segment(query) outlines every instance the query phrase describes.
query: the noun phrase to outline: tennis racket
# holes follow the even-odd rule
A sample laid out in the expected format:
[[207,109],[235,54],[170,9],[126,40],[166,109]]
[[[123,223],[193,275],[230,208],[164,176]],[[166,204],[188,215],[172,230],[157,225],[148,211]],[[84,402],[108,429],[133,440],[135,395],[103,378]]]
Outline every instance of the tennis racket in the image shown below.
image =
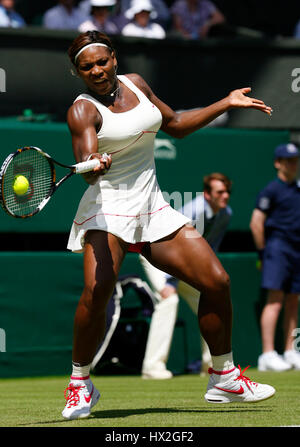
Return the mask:
[[[80,174],[91,171],[100,163],[98,159],[94,159],[72,165],[67,165],[57,162],[48,154],[36,147],[31,146],[24,147],[9,155],[4,161],[0,170],[0,203],[5,212],[16,218],[27,218],[33,216],[41,211],[45,206],[58,188],[69,178],[75,174]],[[28,190],[23,194],[17,194],[14,190],[15,177],[19,175],[26,177],[28,184]],[[55,164],[64,168],[68,169],[68,173],[57,182],[56,177]]]

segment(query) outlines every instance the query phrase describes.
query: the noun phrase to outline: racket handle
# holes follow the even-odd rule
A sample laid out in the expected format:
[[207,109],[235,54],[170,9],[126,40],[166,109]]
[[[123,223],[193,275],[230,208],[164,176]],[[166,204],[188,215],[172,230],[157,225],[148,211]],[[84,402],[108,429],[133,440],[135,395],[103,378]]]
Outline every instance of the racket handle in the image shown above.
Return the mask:
[[80,174],[91,171],[96,167],[99,166],[100,162],[99,159],[94,159],[96,158],[83,162],[79,163],[78,162],[75,166],[74,164],[75,172],[76,174]]

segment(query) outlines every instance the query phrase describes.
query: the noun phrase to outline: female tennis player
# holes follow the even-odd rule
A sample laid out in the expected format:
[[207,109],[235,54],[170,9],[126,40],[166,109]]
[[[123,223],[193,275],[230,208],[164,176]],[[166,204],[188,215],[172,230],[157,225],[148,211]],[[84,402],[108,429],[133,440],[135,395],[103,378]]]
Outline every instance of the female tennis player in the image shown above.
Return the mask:
[[256,383],[244,376],[242,371],[234,365],[231,343],[232,317],[229,278],[210,246],[189,223],[189,219],[176,211],[164,200],[156,179],[154,159],[154,140],[159,129],[174,137],[181,138],[204,126],[221,114],[233,108],[252,108],[270,115],[272,110],[262,101],[247,96],[251,89],[247,87],[233,91],[225,98],[205,108],[177,113],[155,96],[150,87],[138,74],[117,75],[117,60],[115,51],[108,37],[100,32],[87,32],[78,36],[69,47],[69,56],[78,74],[88,88],[88,93],[80,95],[69,109],[67,119],[72,138],[74,154],[77,162],[97,157],[101,164],[91,173],[83,175],[90,185],[81,199],[70,233],[68,248],[74,252],[84,252],[84,287],[75,315],[71,380],[67,389],[66,404],[62,414],[65,419],[87,418],[100,396],[89,376],[91,362],[104,334],[106,307],[113,292],[122,262],[128,251],[140,252],[156,267],[186,282],[201,292],[199,308],[199,327],[210,349],[213,364],[205,396],[206,401],[219,403],[259,401],[271,397],[275,392],[273,387]]

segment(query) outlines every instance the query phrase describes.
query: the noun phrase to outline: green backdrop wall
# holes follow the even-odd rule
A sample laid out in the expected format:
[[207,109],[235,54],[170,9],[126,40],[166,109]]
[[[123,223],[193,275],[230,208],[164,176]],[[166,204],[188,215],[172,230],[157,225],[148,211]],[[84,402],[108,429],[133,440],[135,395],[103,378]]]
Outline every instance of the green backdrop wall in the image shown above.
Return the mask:
[[[0,327],[6,334],[6,352],[0,352],[0,377],[14,376],[58,374],[70,373],[73,315],[82,287],[82,256],[67,253],[62,246],[62,252],[0,252]],[[175,140],[160,131],[155,143],[155,154],[158,178],[162,189],[171,196],[173,192],[179,192],[182,198],[189,198],[202,190],[202,177],[209,172],[220,170],[232,178],[234,184],[231,204],[234,212],[231,229],[249,232],[249,222],[256,195],[261,187],[275,175],[272,160],[274,147],[281,142],[289,141],[289,133],[285,131],[259,131],[206,128],[182,140]],[[232,294],[235,316],[233,331],[233,344],[237,363],[255,365],[261,348],[257,316],[260,292],[259,287],[260,274],[255,267],[256,253],[227,253],[219,255],[232,279]],[[13,246],[14,235],[21,234],[23,238],[35,238],[39,233],[51,234],[68,232],[80,198],[86,186],[81,177],[75,177],[59,190],[41,214],[27,220],[13,219],[1,210],[0,229],[2,238],[10,237]],[[73,162],[70,136],[66,125],[62,123],[30,123],[20,122],[15,119],[2,119],[0,123],[2,141],[0,155],[2,159],[21,146],[32,145],[40,147],[62,162]],[[187,363],[200,358],[199,334],[196,320],[186,303],[181,299],[179,311],[180,323],[176,327],[168,365],[174,372],[183,373]],[[128,273],[144,275],[136,255],[128,254],[121,273]]]
[[[5,333],[6,339],[0,355],[0,377],[12,377],[46,375],[68,375],[70,371],[74,312],[82,289],[82,255],[52,252],[33,253],[15,252],[0,254],[0,327]],[[243,254],[221,254],[220,258],[232,281],[232,298],[234,314],[233,335],[233,347],[235,361],[243,366],[251,365],[256,367],[257,357],[261,351],[260,333],[258,323],[258,312],[261,305],[260,290],[260,273],[255,267],[256,256],[253,252]],[[188,363],[200,359],[200,348],[199,333],[196,319],[185,301],[180,299],[179,316],[181,324],[176,326],[169,359],[168,367],[176,373],[183,373]],[[146,279],[137,255],[128,253],[120,274],[137,274]]]

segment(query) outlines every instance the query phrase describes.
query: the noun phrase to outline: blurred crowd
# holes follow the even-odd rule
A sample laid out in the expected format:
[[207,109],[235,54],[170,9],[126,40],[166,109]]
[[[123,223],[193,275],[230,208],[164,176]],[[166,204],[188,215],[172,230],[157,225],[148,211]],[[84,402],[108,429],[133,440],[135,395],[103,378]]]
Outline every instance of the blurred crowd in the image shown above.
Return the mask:
[[[207,0],[70,0],[46,1],[42,10],[28,22],[22,13],[22,7],[17,7],[22,1],[14,0],[0,0],[0,27],[23,27],[29,25],[38,25],[49,29],[76,30],[83,32],[90,30],[96,30],[104,32],[109,35],[120,35],[162,39],[168,36],[175,36],[180,38],[197,40],[216,35],[230,35],[232,28],[227,18],[221,10],[213,1]],[[299,22],[295,24],[290,34],[296,38],[300,38],[300,10],[299,13]]]

